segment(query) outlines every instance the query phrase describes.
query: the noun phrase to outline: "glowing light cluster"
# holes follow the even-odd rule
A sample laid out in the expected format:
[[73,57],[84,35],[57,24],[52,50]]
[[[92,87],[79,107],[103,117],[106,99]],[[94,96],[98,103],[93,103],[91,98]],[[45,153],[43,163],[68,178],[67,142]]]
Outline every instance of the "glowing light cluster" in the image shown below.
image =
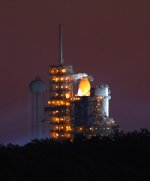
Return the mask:
[[70,106],[70,102],[69,102],[62,100],[49,100],[48,103],[49,105],[54,106],[65,106],[63,105],[67,106]]
[[69,82],[73,79],[69,76],[52,76],[50,79],[51,81],[56,82]]
[[72,101],[80,101],[80,97],[72,97]]
[[53,126],[53,130],[56,131],[63,131],[61,130],[68,132],[70,132],[72,129],[70,125],[65,126],[67,125],[56,125],[58,126]]
[[63,122],[67,124],[68,122],[69,124],[70,118],[69,116],[65,116],[63,117],[51,117],[51,121],[54,123],[62,123]]
[[70,139],[71,135],[70,133],[66,133],[62,134],[57,132],[54,132],[54,131],[50,133],[50,137],[54,139],[58,139],[61,138],[59,139],[65,138]]
[[67,72],[67,68],[61,67],[55,68],[57,67],[52,67],[54,68],[49,68],[49,73],[53,75],[56,74],[65,74]]

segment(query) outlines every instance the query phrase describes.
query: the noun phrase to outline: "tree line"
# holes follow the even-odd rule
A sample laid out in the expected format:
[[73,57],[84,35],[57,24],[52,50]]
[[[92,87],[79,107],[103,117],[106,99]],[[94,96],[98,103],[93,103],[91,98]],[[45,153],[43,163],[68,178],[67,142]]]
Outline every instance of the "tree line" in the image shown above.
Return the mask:
[[79,135],[75,138],[73,142],[66,140],[61,142],[57,142],[49,139],[39,140],[33,140],[29,143],[23,146],[15,145],[11,144],[5,145],[0,145],[0,181],[7,180],[22,181],[32,179],[41,181],[46,179],[54,181],[57,180],[67,180],[76,181],[80,180],[84,181],[89,180],[96,181],[94,180],[107,181],[117,180],[121,181],[140,180],[145,181],[150,180],[150,131],[146,129],[141,129],[143,130],[126,133],[119,131],[115,133],[112,137],[93,137],[90,139],[86,139],[83,135]]

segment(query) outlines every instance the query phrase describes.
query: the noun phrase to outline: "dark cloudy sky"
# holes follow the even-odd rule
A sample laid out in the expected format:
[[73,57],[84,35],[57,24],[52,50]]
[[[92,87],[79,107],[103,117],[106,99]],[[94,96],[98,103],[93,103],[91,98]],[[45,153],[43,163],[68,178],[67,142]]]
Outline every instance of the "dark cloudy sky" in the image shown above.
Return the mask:
[[6,0],[0,2],[0,80],[1,84],[0,93],[0,142],[13,142],[25,140],[27,135],[28,111],[29,96],[28,85],[30,81],[34,79],[36,75],[40,75],[46,82],[48,79],[48,66],[54,64],[58,61],[58,25],[60,22],[63,26],[63,43],[64,59],[65,63],[73,65],[75,73],[84,72],[91,75],[95,78],[93,85],[104,83],[108,83],[110,87],[112,97],[110,105],[110,113],[123,130],[133,130],[142,128],[146,128],[150,129],[150,80],[149,76],[150,62],[150,0],[82,0]]

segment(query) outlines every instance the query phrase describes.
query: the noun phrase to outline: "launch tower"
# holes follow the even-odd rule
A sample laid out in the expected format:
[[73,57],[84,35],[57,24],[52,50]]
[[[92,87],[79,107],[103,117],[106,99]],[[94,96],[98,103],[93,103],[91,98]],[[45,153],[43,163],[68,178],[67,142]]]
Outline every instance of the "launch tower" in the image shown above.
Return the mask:
[[49,93],[48,108],[47,106],[49,116],[50,128],[50,137],[54,139],[71,139],[72,137],[72,118],[71,111],[72,107],[71,106],[71,102],[73,94],[73,80],[72,76],[73,74],[73,70],[72,66],[65,66],[63,63],[62,42],[62,34],[61,25],[59,25],[59,60],[58,65],[52,66],[49,67]]
[[[64,139],[68,139],[72,140],[76,135],[81,134],[89,138],[93,136],[107,136],[113,133],[113,129],[114,121],[109,118],[109,107],[110,91],[108,85],[102,85],[97,87],[91,88],[90,82],[93,81],[93,77],[89,76],[85,73],[81,73],[75,74],[73,72],[73,67],[71,66],[64,65],[63,61],[62,42],[62,29],[60,24],[59,27],[59,59],[58,64],[49,67],[49,91],[48,106],[45,108],[48,113],[48,120],[50,128],[49,134],[51,139],[60,140]],[[73,88],[78,80],[80,78],[79,86],[77,94],[73,93]]]

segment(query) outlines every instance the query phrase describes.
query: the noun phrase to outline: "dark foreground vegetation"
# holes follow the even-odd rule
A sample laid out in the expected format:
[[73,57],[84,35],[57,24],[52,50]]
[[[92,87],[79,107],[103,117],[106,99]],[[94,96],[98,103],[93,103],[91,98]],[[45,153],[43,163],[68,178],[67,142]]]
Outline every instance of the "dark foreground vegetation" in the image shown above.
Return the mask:
[[0,181],[7,180],[16,181],[33,180],[38,181],[36,180],[45,181],[43,180],[52,181],[59,180],[80,181],[89,180],[93,181],[97,180],[102,181],[135,181],[139,180],[144,181],[150,181],[150,132],[144,129],[139,132],[134,132],[125,134],[121,133],[115,135],[113,139],[107,138],[100,138],[96,137],[88,140],[81,136],[75,139],[74,143],[67,141],[61,143],[55,142],[48,140],[35,140],[23,146],[11,145],[11,144],[6,146],[0,145]]

